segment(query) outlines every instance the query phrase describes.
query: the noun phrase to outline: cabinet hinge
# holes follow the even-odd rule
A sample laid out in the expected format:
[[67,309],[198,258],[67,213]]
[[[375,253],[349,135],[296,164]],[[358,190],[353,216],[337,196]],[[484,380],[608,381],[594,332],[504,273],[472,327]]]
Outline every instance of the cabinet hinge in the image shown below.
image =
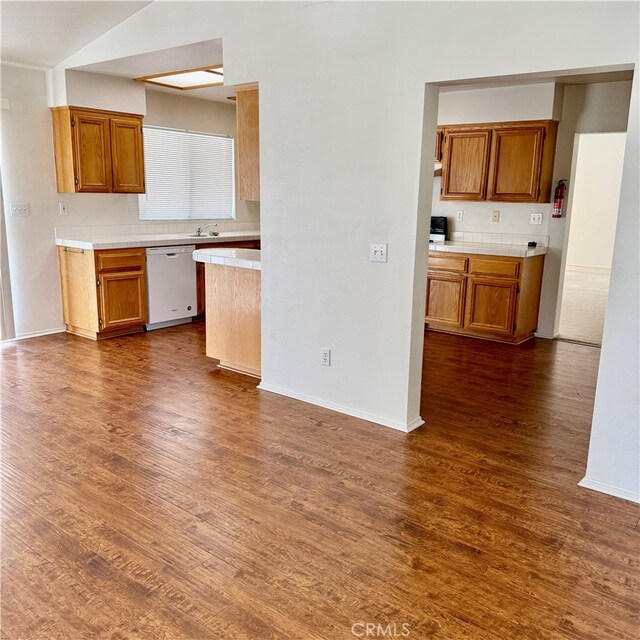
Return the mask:
[[71,122],[71,126],[74,127],[75,127],[75,117],[72,117]]
[[99,325],[101,326],[103,325],[103,321],[100,317],[99,319]]
[[100,286],[100,281],[99,278],[96,282],[97,286]]
[[516,293],[520,293],[520,289],[519,284],[516,288]]
[[77,185],[79,184],[79,182],[77,178],[74,179],[74,184]]
[[512,327],[512,332],[515,332],[516,330],[516,324],[514,323]]

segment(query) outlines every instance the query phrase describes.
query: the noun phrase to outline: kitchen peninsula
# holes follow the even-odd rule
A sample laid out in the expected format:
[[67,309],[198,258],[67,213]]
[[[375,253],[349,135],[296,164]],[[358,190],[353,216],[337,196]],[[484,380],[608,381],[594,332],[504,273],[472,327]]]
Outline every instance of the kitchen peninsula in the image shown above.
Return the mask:
[[260,250],[242,249],[213,249],[194,250],[193,258],[196,262],[204,264],[205,270],[206,327],[206,355],[219,361],[219,367],[260,378],[261,359],[261,254]]

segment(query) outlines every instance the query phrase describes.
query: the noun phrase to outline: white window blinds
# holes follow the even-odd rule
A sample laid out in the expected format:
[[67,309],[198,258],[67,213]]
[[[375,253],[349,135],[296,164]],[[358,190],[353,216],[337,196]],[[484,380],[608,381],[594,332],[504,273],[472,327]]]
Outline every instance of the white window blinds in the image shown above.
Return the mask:
[[234,166],[234,141],[231,137],[162,128],[144,127],[144,153],[146,193],[139,196],[140,220],[230,219],[235,217]]

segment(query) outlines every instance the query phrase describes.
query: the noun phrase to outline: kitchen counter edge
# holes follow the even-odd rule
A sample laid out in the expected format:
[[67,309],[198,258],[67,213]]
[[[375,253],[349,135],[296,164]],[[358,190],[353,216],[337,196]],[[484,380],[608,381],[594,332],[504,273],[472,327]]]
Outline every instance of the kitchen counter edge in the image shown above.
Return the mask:
[[429,243],[429,252],[439,252],[456,253],[525,258],[548,254],[548,246],[539,246],[534,248],[523,245],[507,245],[493,244],[471,243],[455,243],[448,242],[444,243]]
[[194,261],[208,264],[214,264],[231,267],[236,267],[261,271],[261,251],[250,249],[220,249],[211,248],[193,251],[193,257]]

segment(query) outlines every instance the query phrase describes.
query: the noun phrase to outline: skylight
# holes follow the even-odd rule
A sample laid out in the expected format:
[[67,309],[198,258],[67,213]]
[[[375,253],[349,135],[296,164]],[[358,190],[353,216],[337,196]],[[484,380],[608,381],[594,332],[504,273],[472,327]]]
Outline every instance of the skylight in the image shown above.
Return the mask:
[[212,65],[214,66],[208,67],[178,71],[174,71],[135,78],[136,82],[137,81],[183,90],[187,90],[223,85],[224,83],[223,65]]

